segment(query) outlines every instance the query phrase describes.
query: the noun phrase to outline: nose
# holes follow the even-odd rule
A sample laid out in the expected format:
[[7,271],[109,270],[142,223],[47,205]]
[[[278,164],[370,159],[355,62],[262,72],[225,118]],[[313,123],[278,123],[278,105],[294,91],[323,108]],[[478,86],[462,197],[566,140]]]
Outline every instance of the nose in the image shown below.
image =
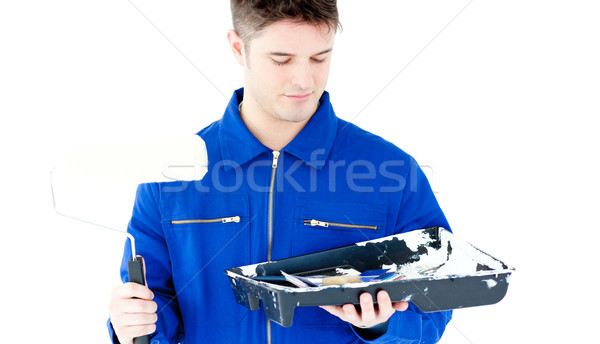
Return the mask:
[[307,90],[312,89],[314,82],[313,72],[312,67],[309,63],[296,63],[292,71],[291,80],[292,86],[297,89]]

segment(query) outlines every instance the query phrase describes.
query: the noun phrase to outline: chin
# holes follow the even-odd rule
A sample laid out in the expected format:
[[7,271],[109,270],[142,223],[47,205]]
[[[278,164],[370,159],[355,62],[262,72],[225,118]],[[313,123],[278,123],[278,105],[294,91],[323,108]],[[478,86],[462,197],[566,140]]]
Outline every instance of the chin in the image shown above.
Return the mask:
[[302,122],[306,120],[314,114],[316,107],[316,103],[315,106],[304,106],[299,109],[291,109],[282,113],[281,119],[285,120],[285,121],[298,123]]
[[305,121],[312,114],[308,114],[304,113],[305,114],[286,114],[279,116],[282,121],[294,123],[299,123]]

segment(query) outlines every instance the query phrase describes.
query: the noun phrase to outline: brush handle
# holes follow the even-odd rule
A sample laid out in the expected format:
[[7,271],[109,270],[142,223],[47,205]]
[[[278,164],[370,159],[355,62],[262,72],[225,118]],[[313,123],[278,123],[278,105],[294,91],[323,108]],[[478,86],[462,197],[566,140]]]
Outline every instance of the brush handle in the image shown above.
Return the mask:
[[[131,258],[128,262],[128,269],[129,281],[143,285],[145,285],[144,270],[143,259],[142,261],[141,256],[137,256],[140,258]],[[145,336],[138,337],[133,340],[134,344],[149,344],[149,335],[143,335]]]
[[345,275],[341,276],[335,276],[323,278],[322,283],[324,285],[343,285],[349,283],[358,283],[362,282],[360,276],[352,275]]

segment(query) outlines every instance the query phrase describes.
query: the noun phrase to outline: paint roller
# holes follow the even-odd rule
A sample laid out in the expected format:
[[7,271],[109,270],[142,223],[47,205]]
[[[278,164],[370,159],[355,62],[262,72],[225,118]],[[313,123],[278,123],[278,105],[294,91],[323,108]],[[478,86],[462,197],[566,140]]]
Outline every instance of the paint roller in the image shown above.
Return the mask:
[[[135,238],[125,231],[130,218],[136,190],[139,184],[157,182],[194,181],[201,180],[207,171],[207,154],[204,142],[197,134],[187,137],[141,142],[130,142],[81,146],[71,149],[49,175],[53,205],[56,213],[62,216],[98,227],[127,235],[131,243],[132,256],[128,263],[129,281],[145,285],[143,259],[136,254]],[[146,344],[149,340],[149,336],[134,338],[134,344]]]

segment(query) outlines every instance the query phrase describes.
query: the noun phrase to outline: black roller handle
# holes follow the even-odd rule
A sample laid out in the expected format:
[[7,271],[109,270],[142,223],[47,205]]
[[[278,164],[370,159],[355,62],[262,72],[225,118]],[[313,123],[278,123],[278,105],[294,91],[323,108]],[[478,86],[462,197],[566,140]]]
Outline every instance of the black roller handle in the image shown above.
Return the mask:
[[[145,285],[143,259],[139,256],[135,258],[131,258],[128,262],[128,269],[129,281],[143,285]],[[134,338],[133,340],[134,344],[149,344],[149,335],[145,335],[143,336]]]

